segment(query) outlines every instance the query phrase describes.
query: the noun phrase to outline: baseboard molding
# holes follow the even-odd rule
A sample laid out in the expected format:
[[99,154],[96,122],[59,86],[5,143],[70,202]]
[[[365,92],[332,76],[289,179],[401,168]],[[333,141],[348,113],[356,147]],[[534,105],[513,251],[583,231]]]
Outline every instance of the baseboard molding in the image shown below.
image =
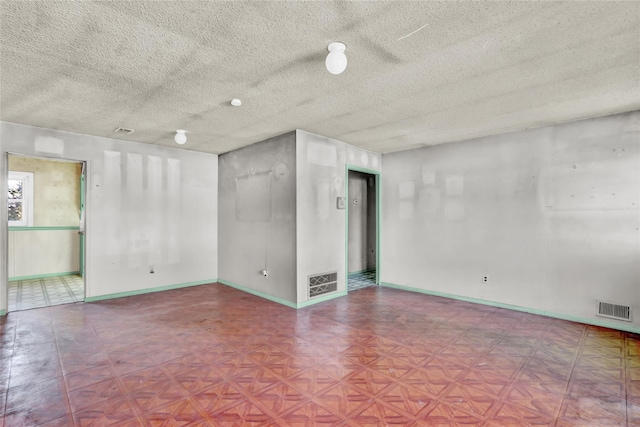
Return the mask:
[[75,275],[79,275],[81,271],[72,271],[70,272],[50,273],[37,275],[25,276],[9,277],[8,280],[10,282],[25,280],[29,280],[45,278]]
[[297,304],[297,308],[302,308],[306,307],[330,300],[341,297],[345,296],[349,293],[346,291],[342,291],[344,292],[334,293],[319,297],[317,297],[307,301],[301,302]]
[[326,301],[347,295],[347,292],[334,293],[299,303],[294,303],[287,300],[257,291],[223,279],[218,279],[218,282],[225,285],[236,289],[268,300],[277,303],[284,305],[291,308],[298,309],[314,305]]
[[4,316],[8,313],[5,312],[7,311],[3,309],[1,310],[0,311],[0,316]]
[[226,280],[222,279],[218,279],[218,282],[225,285],[247,293],[266,299],[273,302],[277,303],[296,309],[297,305],[294,303],[281,298],[277,297],[258,291],[248,288]]
[[503,303],[451,294],[428,290],[385,282],[381,282],[381,286],[402,290],[458,300],[507,309],[539,315],[601,327],[640,334],[640,328],[629,325],[620,324],[606,321],[601,321],[597,319],[592,319],[558,313],[542,310]]
[[210,279],[212,280],[197,281],[159,287],[149,288],[131,291],[126,292],[102,295],[91,297],[86,297],[84,302],[94,302],[111,299],[120,298],[144,294],[164,291],[178,289],[187,287],[196,286],[207,284],[212,284],[217,282],[217,279]]

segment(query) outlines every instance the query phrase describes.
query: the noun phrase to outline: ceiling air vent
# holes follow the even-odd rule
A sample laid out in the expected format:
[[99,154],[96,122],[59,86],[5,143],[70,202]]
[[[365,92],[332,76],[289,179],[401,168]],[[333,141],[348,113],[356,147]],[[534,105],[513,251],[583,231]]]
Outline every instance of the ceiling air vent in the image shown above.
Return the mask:
[[631,306],[626,305],[622,305],[613,303],[601,301],[597,301],[598,306],[596,315],[609,318],[626,321],[632,321],[631,312]]
[[308,276],[309,292],[309,297],[311,298],[336,291],[337,289],[337,272],[332,272],[330,273],[320,274]]
[[135,131],[132,129],[124,128],[120,127],[116,127],[113,132],[117,134],[129,135],[133,133]]

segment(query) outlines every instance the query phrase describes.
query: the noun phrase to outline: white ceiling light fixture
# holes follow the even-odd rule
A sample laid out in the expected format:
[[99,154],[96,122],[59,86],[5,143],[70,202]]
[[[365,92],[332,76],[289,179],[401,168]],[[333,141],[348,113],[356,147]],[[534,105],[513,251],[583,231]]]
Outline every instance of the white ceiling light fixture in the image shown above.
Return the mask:
[[174,139],[176,143],[181,145],[185,144],[187,140],[186,131],[187,130],[176,130],[176,134],[174,138]]
[[346,70],[347,64],[347,58],[345,54],[346,45],[340,42],[333,42],[328,45],[328,49],[330,53],[327,56],[325,63],[327,70],[332,74],[336,75],[340,74]]
[[233,98],[230,103],[231,103],[232,106],[236,107],[240,107],[242,105],[242,101],[241,100],[237,98]]

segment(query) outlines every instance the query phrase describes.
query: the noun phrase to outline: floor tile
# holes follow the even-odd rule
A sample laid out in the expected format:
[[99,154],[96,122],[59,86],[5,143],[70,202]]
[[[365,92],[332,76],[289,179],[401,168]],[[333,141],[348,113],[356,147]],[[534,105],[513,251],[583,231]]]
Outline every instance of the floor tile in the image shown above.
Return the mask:
[[[464,302],[371,286],[343,297],[297,311],[218,284],[214,284],[87,304],[71,304],[10,313],[0,319],[0,427],[17,425],[80,426],[88,425],[297,426],[421,426],[478,425],[501,426],[542,425],[640,425],[640,339],[639,335]],[[42,287],[39,281],[25,285],[25,300],[42,301]]]

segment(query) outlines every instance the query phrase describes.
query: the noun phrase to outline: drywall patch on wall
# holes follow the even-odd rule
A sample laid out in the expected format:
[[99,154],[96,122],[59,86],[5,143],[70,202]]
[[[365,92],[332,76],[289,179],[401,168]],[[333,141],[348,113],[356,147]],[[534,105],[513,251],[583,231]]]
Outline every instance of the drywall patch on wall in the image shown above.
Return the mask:
[[463,196],[464,188],[464,178],[462,174],[451,174],[446,176],[445,180],[446,184],[446,192],[447,196]]
[[415,191],[415,185],[413,181],[403,181],[405,182],[401,182],[398,186],[398,190],[399,198],[402,199],[411,199],[414,197]]
[[48,136],[39,136],[35,138],[34,147],[37,154],[42,155],[52,155],[62,157],[64,157],[64,142],[62,139]]
[[[183,218],[182,211],[183,213],[181,189],[181,163],[180,159],[172,158],[167,158],[167,199],[168,203],[167,224],[167,261],[169,265],[179,264],[181,260],[180,253],[180,225]],[[187,203],[197,203],[197,200],[186,200]],[[187,211],[190,208],[186,207]]]
[[428,165],[423,165],[421,168],[421,173],[422,183],[425,185],[434,185],[435,183],[436,174],[435,170],[430,169]]
[[337,159],[337,152],[336,148],[330,144],[322,142],[317,142],[313,141],[315,142],[310,142],[307,153],[307,158],[310,163],[321,165],[330,166],[335,166]]
[[271,203],[272,199],[271,194],[271,185],[272,171],[267,171],[236,177],[235,181],[236,201],[236,219],[241,222],[270,222],[272,210]]

